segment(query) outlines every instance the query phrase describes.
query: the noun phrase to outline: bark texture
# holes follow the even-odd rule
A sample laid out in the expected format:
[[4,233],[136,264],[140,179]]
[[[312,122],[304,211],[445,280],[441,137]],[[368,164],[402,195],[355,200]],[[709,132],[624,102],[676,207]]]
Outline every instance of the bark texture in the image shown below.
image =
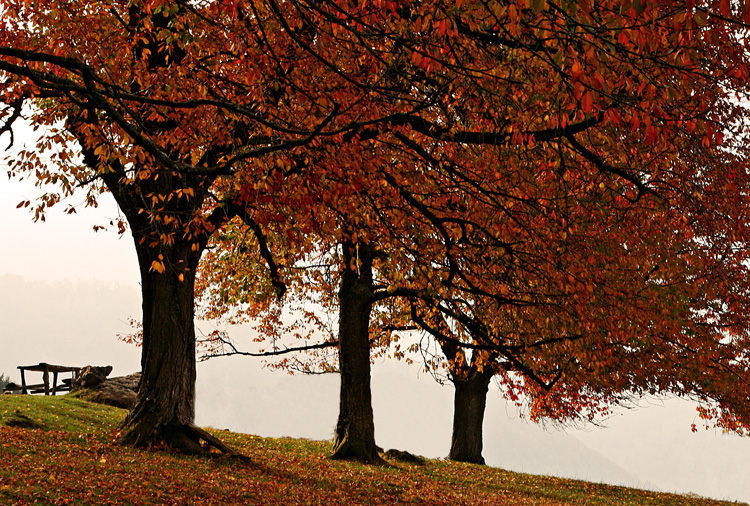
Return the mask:
[[442,318],[434,318],[431,322],[421,322],[437,340],[449,365],[450,378],[454,385],[454,411],[451,444],[448,459],[468,463],[486,464],[482,455],[483,445],[483,424],[486,401],[490,381],[497,371],[497,354],[492,352],[481,352],[475,349],[469,358],[458,341],[449,338],[451,331],[446,321]]
[[370,379],[370,353],[369,326],[373,295],[373,282],[372,265],[375,252],[372,246],[345,242],[343,246],[344,267],[342,273],[339,294],[340,311],[339,318],[340,374],[341,379],[340,396],[340,410],[335,434],[333,459],[354,459],[369,463],[380,462],[374,438],[374,426]]
[[[191,431],[184,429],[194,421],[194,406],[196,373],[194,313],[194,277],[197,260],[189,244],[178,244],[168,247],[154,248],[142,244],[137,246],[141,274],[143,302],[143,341],[141,365],[142,376],[135,405],[124,425],[126,431],[121,438],[122,442],[139,445],[150,441],[163,439],[186,451],[201,451]],[[154,272],[151,267],[153,261],[162,261],[168,268],[162,273]]]
[[454,412],[451,445],[448,458],[451,460],[485,465],[485,461],[482,456],[483,442],[483,422],[488,388],[493,374],[489,372],[473,370],[464,377],[454,377],[453,381],[455,389],[454,398]]
[[[196,368],[194,313],[194,282],[197,265],[208,240],[208,234],[200,231],[191,234],[191,220],[199,211],[205,195],[206,180],[173,174],[161,174],[158,178],[143,180],[139,186],[130,185],[116,171],[102,176],[128,221],[134,240],[140,268],[142,299],[142,343],[141,378],[135,404],[124,423],[120,443],[137,445],[163,441],[185,452],[194,453],[203,451],[199,444],[200,436],[193,430]],[[173,197],[156,208],[149,205],[151,201],[143,195],[170,195],[174,188],[191,187],[195,190],[191,197]],[[98,161],[89,149],[84,149],[84,158],[94,164]],[[154,268],[154,262],[163,267],[163,273]]]
[[206,217],[202,208],[212,182],[218,176],[173,172],[154,166],[134,177],[132,168],[127,168],[115,158],[102,162],[95,150],[96,137],[93,141],[86,133],[98,121],[94,115],[82,114],[68,118],[66,126],[78,139],[85,163],[100,177],[112,194],[126,218],[134,239],[140,270],[143,303],[141,378],[134,408],[125,420],[120,441],[125,444],[141,445],[147,443],[164,441],[185,452],[202,452],[201,440],[227,453],[237,454],[193,425],[196,373],[194,311],[194,281],[198,262],[212,232],[230,218],[226,207],[219,207]]

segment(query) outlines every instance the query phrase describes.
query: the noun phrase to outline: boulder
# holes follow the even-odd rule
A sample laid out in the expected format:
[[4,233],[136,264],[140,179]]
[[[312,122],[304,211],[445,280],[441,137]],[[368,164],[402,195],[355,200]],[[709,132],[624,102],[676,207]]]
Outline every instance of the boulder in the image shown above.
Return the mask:
[[72,388],[89,388],[94,387],[103,383],[112,370],[112,366],[85,366],[72,383]]
[[18,393],[22,390],[22,386],[17,384],[13,382],[10,382],[4,386],[3,390],[3,394],[11,394]]
[[112,378],[106,381],[97,387],[97,402],[114,406],[126,409],[131,409],[135,404],[141,373],[139,372],[127,376]]
[[137,372],[127,376],[118,377],[106,379],[102,382],[92,387],[75,389],[75,395],[79,397],[90,401],[126,409],[131,409],[135,404],[141,373]]
[[390,449],[383,454],[388,459],[390,459],[406,463],[421,465],[425,465],[425,459],[422,457],[413,454],[409,452],[395,449]]

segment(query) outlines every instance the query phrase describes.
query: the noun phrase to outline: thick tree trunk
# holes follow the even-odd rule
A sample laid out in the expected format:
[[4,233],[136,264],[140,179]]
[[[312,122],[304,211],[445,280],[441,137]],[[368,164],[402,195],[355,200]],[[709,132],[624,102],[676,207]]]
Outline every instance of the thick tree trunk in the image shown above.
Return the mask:
[[[154,247],[136,242],[141,274],[143,302],[143,317],[142,376],[135,407],[129,415],[124,425],[125,431],[121,437],[123,443],[138,445],[152,441],[164,440],[185,451],[200,451],[196,436],[189,428],[194,419],[194,406],[196,373],[194,313],[194,284],[195,268],[199,257],[185,241]],[[163,274],[151,268],[154,261],[162,262],[165,267]]]
[[453,429],[451,446],[448,458],[456,461],[480,464],[486,464],[482,455],[483,441],[482,434],[487,392],[490,381],[493,375],[489,372],[480,372],[473,370],[465,378],[453,377],[453,381],[455,388]]
[[367,245],[360,244],[358,250],[353,243],[343,243],[343,250],[344,265],[339,293],[340,312],[339,317],[340,375],[341,379],[340,398],[340,411],[335,433],[333,459],[354,459],[364,462],[380,462],[375,443],[370,378],[370,356],[369,325],[373,294],[372,277],[372,265],[374,249]]
[[[190,233],[188,223],[200,207],[203,200],[203,181],[163,173],[157,178],[142,181],[137,188],[124,183],[121,177],[111,174],[102,176],[126,217],[133,235],[140,268],[142,297],[142,335],[141,378],[135,406],[124,422],[120,442],[124,444],[142,445],[151,442],[166,442],[183,451],[191,453],[203,451],[199,443],[200,435],[193,424],[195,407],[196,355],[194,317],[194,283],[196,269],[209,234],[200,232]],[[140,196],[149,194],[171,196],[175,188],[194,188],[193,197],[174,197],[165,200],[162,207],[144,211],[145,200]]]
[[212,179],[201,175],[187,175],[162,170],[131,181],[129,170],[115,160],[102,169],[100,159],[81,128],[84,124],[80,118],[72,117],[66,126],[78,137],[85,163],[99,175],[111,192],[128,221],[135,243],[140,268],[143,304],[142,374],[135,406],[124,422],[120,443],[138,445],[153,442],[167,442],[186,452],[201,452],[200,439],[226,453],[239,455],[212,436],[193,425],[196,375],[194,312],[194,284],[196,268],[213,229],[229,217],[226,210],[218,209],[200,221],[212,223],[205,228],[191,222],[200,212]]

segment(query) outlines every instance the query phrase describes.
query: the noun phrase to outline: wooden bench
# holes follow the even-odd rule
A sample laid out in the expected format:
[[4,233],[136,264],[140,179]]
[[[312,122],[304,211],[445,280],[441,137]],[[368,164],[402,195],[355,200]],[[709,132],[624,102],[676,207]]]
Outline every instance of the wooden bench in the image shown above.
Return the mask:
[[[24,394],[35,394],[56,395],[57,392],[68,391],[71,389],[72,382],[77,378],[82,368],[78,367],[63,366],[44,363],[40,363],[36,365],[26,366],[17,366],[21,373],[21,385],[8,385],[3,389],[3,393],[11,393],[20,392]],[[42,383],[26,385],[26,371],[33,372],[42,372]],[[71,373],[73,377],[61,379],[59,386],[58,383],[58,375],[61,373]],[[49,374],[53,374],[51,386]]]

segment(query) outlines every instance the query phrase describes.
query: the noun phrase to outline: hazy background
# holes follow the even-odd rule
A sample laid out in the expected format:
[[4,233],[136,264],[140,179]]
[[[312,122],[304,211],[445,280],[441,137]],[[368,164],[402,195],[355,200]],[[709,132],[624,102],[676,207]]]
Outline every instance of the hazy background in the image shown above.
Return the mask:
[[[48,214],[46,223],[32,223],[27,211],[14,208],[25,196],[33,197],[39,193],[27,184],[5,180],[5,171],[0,167],[0,230],[4,242],[0,252],[0,372],[19,382],[17,366],[46,362],[70,366],[113,365],[112,377],[138,371],[141,350],[117,340],[117,334],[128,333],[128,317],[141,318],[136,255],[129,236],[119,237],[114,231],[93,233],[93,224],[105,224],[118,213],[111,198],[103,198],[99,209],[66,216],[58,209]],[[564,431],[540,427],[519,419],[516,409],[502,400],[495,387],[490,391],[485,422],[485,459],[491,465],[524,472],[555,475],[750,502],[750,440],[700,429],[694,435],[689,428],[694,421],[701,427],[693,405],[679,400],[644,402],[642,408],[618,412],[606,422],[607,428],[589,427]],[[198,365],[197,424],[263,435],[331,439],[338,409],[338,377],[334,375],[307,377],[266,370],[258,359],[234,357],[215,359]],[[377,362],[373,368],[373,395],[377,442],[381,447],[402,449],[430,457],[443,457],[449,452],[453,388],[440,386],[417,367],[395,362]],[[241,342],[242,330],[231,335]]]

